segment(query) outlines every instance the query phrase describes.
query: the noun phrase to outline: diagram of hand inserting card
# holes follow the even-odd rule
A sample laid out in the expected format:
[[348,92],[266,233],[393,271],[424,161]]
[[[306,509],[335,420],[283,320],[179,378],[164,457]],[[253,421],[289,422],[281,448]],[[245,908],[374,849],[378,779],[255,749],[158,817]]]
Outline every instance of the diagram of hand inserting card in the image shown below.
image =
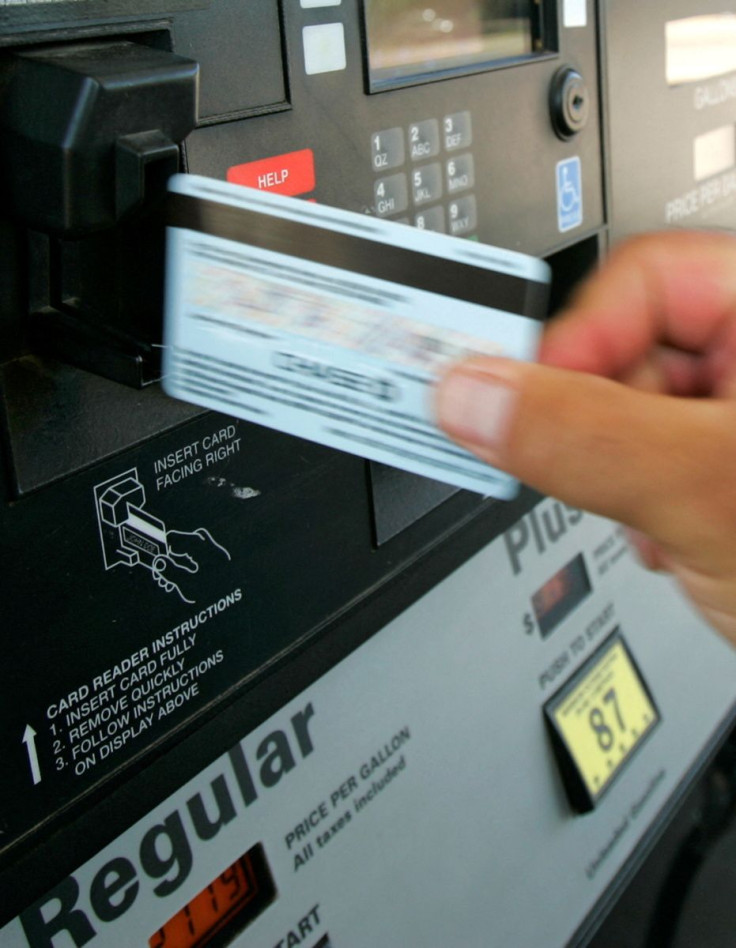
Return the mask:
[[215,540],[207,529],[201,526],[187,531],[167,529],[166,524],[145,508],[146,500],[145,488],[139,479],[137,469],[133,468],[95,487],[94,491],[101,542],[106,571],[120,565],[131,567],[143,567],[149,571],[154,582],[166,592],[176,592],[185,603],[196,603],[196,577],[214,560],[231,559],[229,552]]

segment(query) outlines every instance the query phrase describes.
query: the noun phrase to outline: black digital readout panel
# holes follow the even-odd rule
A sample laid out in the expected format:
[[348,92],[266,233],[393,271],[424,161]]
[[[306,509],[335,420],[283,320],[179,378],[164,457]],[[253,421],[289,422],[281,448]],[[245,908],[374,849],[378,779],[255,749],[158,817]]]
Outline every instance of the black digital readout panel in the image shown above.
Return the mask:
[[583,555],[579,554],[550,578],[532,595],[532,605],[537,623],[543,637],[547,637],[590,593],[592,588]]
[[276,889],[263,847],[259,843],[233,863],[167,921],[148,941],[149,948],[224,948],[232,942],[234,937],[260,915],[276,898]]
[[366,0],[365,11],[370,83],[372,91],[425,79],[433,74],[468,71],[541,53],[546,47],[543,25],[542,4],[533,0],[446,0],[429,5],[420,0],[397,3],[392,0]]

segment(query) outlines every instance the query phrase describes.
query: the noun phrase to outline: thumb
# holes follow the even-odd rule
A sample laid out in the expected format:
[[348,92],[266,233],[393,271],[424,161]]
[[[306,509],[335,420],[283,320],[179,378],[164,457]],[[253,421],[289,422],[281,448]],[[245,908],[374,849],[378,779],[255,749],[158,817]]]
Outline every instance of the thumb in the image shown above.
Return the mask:
[[[642,392],[606,378],[551,367],[493,358],[479,358],[455,365],[441,381],[437,393],[437,419],[448,435],[495,467],[503,469],[534,488],[568,503],[625,523],[665,543],[679,546],[685,538],[676,510],[685,505],[688,526],[701,517],[718,516],[720,497],[707,483],[709,476],[714,482],[727,464],[736,462],[734,403],[711,400],[692,400]],[[727,509],[734,506],[729,483]]]

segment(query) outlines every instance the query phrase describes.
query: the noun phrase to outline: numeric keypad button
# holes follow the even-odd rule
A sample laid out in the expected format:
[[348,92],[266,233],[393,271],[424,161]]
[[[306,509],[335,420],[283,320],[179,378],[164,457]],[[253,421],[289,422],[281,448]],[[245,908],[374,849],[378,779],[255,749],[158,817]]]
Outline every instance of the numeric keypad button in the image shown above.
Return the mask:
[[371,137],[371,158],[373,170],[379,172],[401,166],[405,159],[404,134],[403,128],[396,128],[375,132]]

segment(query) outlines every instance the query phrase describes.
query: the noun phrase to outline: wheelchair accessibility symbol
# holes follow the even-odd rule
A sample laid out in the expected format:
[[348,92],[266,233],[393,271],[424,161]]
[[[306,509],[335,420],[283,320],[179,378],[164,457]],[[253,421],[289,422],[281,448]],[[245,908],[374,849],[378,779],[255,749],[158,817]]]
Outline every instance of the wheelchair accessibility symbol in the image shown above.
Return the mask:
[[558,230],[564,233],[582,224],[583,216],[582,181],[580,157],[574,157],[560,162],[556,165]]

